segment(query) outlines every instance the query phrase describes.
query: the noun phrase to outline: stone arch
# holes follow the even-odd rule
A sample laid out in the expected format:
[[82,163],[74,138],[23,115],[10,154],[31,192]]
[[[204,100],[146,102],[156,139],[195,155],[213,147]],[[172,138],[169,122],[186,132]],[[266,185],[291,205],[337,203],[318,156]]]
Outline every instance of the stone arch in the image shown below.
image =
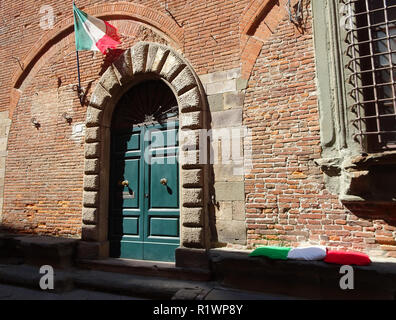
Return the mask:
[[[272,34],[287,13],[286,9],[287,0],[252,0],[245,9],[243,13],[239,24],[240,34],[240,43],[242,67],[241,73],[243,78],[247,80],[249,79],[257,58],[265,42]],[[297,0],[292,0],[291,5],[295,4]]]
[[264,16],[276,2],[276,0],[252,0],[245,9],[241,16],[240,25],[240,30],[242,34],[250,35],[254,34],[253,28],[262,20]]
[[92,245],[96,246],[95,255],[107,256],[108,200],[109,159],[110,131],[112,113],[120,97],[135,84],[143,79],[152,78],[162,79],[172,90],[178,102],[179,110],[180,135],[188,134],[188,142],[183,143],[184,139],[180,136],[180,195],[181,247],[188,248],[208,248],[210,241],[207,213],[207,203],[209,188],[209,184],[206,165],[199,163],[199,144],[201,130],[207,126],[206,114],[207,106],[203,89],[198,77],[188,62],[178,53],[169,47],[149,42],[139,42],[122,54],[104,73],[92,93],[86,117],[85,154],[82,239],[86,246]]

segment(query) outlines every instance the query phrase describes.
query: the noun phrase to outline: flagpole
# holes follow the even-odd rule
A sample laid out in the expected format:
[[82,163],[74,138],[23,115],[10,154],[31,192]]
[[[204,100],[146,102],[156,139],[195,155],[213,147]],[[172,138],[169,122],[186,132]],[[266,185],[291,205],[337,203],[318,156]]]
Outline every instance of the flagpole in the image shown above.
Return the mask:
[[82,94],[81,81],[80,74],[79,57],[78,50],[76,50],[77,69],[78,75],[78,85],[77,89],[78,95],[79,98],[81,103],[82,103],[82,99],[81,92]]
[[[82,91],[81,82],[80,73],[79,58],[79,54],[76,46],[76,58],[77,66],[78,78],[78,82],[77,91],[80,102],[82,105]],[[74,0],[73,1],[72,3],[73,7],[73,15],[75,14],[74,11]],[[75,33],[75,30],[74,31]]]

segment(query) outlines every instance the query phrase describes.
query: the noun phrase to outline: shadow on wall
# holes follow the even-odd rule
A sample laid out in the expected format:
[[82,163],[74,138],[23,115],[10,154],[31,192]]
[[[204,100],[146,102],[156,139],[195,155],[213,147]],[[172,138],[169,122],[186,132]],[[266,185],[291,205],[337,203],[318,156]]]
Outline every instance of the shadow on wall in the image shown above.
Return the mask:
[[389,165],[383,165],[372,165],[367,168],[369,170],[363,170],[355,174],[351,180],[347,194],[358,198],[361,201],[353,201],[346,198],[342,202],[353,214],[360,218],[368,220],[375,220],[382,219],[390,225],[396,227],[396,190],[394,182],[396,181],[396,171],[393,164]]
[[99,76],[102,76],[104,73],[112,63],[116,61],[126,50],[122,49],[109,49],[103,60],[99,74]]
[[[215,207],[219,208],[219,203],[216,199],[216,192],[214,187],[215,177],[214,171],[213,164],[209,164],[208,167],[209,190],[209,194],[207,206],[208,216],[208,221],[210,233],[210,239],[211,247],[216,246],[222,246],[218,241],[218,234],[216,224],[216,212]],[[208,136],[207,147],[207,154],[209,155],[214,154],[214,150],[212,144],[210,143],[210,139]],[[207,130],[211,130],[212,117],[211,112],[207,112],[207,119],[208,123]],[[209,107],[208,100],[206,102]]]
[[5,234],[26,235],[33,235],[51,237],[58,237],[74,239],[81,239],[81,234],[78,235],[60,234],[55,231],[51,233],[38,231],[33,227],[29,226],[28,228],[19,228],[1,223],[0,224],[0,234]]
[[[374,220],[381,220],[385,221],[388,225],[396,228],[396,203],[380,202],[372,202],[368,201],[364,202],[352,202],[342,201],[343,205],[354,215],[359,218],[365,220],[370,223]],[[381,244],[396,245],[396,239],[391,240],[387,241],[387,243],[379,243]]]

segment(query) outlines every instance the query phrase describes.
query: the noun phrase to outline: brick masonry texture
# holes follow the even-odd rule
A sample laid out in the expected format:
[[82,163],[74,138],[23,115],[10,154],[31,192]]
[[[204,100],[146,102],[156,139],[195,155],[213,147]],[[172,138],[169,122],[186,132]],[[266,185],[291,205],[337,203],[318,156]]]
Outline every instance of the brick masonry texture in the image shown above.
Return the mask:
[[[95,6],[105,6],[110,13],[113,3],[133,6],[140,15],[134,18],[121,15],[107,20],[118,28],[123,42],[120,49],[126,49],[141,41],[150,41],[171,46],[187,59],[200,78],[206,92],[210,112],[214,113],[212,127],[221,126],[226,115],[238,126],[244,124],[253,131],[253,170],[243,177],[234,177],[227,173],[231,168],[215,167],[213,186],[219,188],[219,206],[214,211],[219,244],[251,248],[258,245],[298,245],[304,243],[320,243],[331,247],[361,250],[375,254],[396,257],[396,226],[378,218],[363,218],[343,206],[336,196],[330,194],[324,186],[322,174],[313,161],[321,157],[314,54],[309,0],[305,2],[305,28],[303,32],[290,23],[285,8],[286,0],[238,0],[228,1],[140,0],[128,1],[80,0],[76,3],[81,9],[89,11]],[[95,210],[83,210],[84,171],[95,176],[100,168],[94,159],[86,160],[84,134],[75,134],[76,126],[86,123],[87,102],[81,107],[73,87],[77,82],[73,32],[66,31],[53,39],[48,36],[56,31],[45,31],[40,28],[40,6],[51,5],[54,9],[56,26],[66,27],[72,16],[71,1],[1,0],[0,5],[1,22],[0,31],[0,138],[8,143],[6,153],[1,141],[0,186],[0,200],[3,192],[3,210],[0,216],[2,226],[25,232],[81,238],[83,218],[86,224],[96,224]],[[81,82],[87,93],[85,101],[89,100],[100,77],[122,51],[116,50],[105,57],[100,53],[80,52]],[[183,235],[184,239],[199,244],[204,242],[202,228],[191,226],[204,224],[193,215],[200,210],[195,207],[196,196],[192,195],[190,213],[185,223],[192,233]],[[39,43],[44,49],[30,67],[25,59]],[[61,116],[65,112],[73,118],[71,125]],[[199,175],[192,178],[192,185],[200,187]],[[232,200],[225,196],[230,187],[235,195]],[[41,126],[36,129],[30,120],[34,117]],[[20,74],[22,79],[17,84],[13,82]],[[87,193],[97,187],[87,185]]]
[[[11,118],[14,122],[8,145],[8,157],[4,212],[2,224],[21,231],[76,237],[81,236],[84,152],[96,152],[84,146],[83,135],[75,137],[72,133],[74,124],[86,122],[86,106],[81,107],[72,86],[77,83],[74,44],[74,34],[69,34],[54,45],[46,47],[39,59],[20,84],[20,91],[15,91],[16,98],[10,95],[10,87],[15,74],[22,74],[28,60],[24,59],[40,41],[44,44],[52,30],[46,32],[39,27],[41,17],[39,10],[42,5],[51,5],[54,9],[56,26],[71,17],[71,7],[66,3],[51,1],[15,3],[4,1],[2,5],[2,11],[7,30],[0,35],[3,39],[0,56],[10,67],[1,69],[0,74],[2,89],[0,93],[0,110],[7,110],[12,104],[16,109]],[[185,57],[189,60],[198,74],[205,74],[221,70],[229,70],[239,66],[239,44],[238,17],[246,5],[246,1],[241,1],[226,3],[222,1],[206,2],[167,1],[167,7],[173,15],[177,23],[167,16],[171,23],[164,24],[163,29],[166,35],[145,24],[135,22],[128,19],[109,20],[119,29],[123,42],[122,48],[127,48],[139,41],[150,41],[162,44],[181,46]],[[117,56],[117,51],[105,58],[101,53],[80,52],[81,83],[87,90],[87,102],[100,76]],[[165,1],[132,1],[135,5],[155,11],[156,16],[150,16],[151,20],[163,21],[161,14],[166,16]],[[109,3],[106,1],[81,1],[77,4],[81,9],[89,11],[91,7]],[[184,42],[175,44],[169,38],[181,40],[179,33],[175,35],[174,26],[178,24],[183,26]],[[67,124],[61,116],[65,111],[73,117],[73,125]],[[33,116],[41,124],[37,130],[31,122]],[[15,48],[15,56],[11,57],[5,48]],[[6,34],[15,34],[15,37],[6,37]],[[11,13],[6,16],[5,8]],[[204,51],[198,52],[201,47],[205,47]],[[232,86],[236,87],[234,78]]]
[[[244,124],[253,130],[253,170],[245,176],[246,210],[246,220],[248,228],[248,244],[253,246],[257,245],[296,246],[303,243],[320,244],[333,248],[364,251],[374,255],[395,256],[395,227],[378,218],[363,219],[343,206],[336,196],[331,195],[325,188],[322,174],[312,161],[320,157],[320,145],[314,53],[311,24],[307,23],[305,32],[301,34],[284,18],[267,41],[265,41],[252,72],[248,85],[244,106]],[[307,10],[306,14],[311,18],[311,13]],[[387,247],[386,240],[392,245]]]

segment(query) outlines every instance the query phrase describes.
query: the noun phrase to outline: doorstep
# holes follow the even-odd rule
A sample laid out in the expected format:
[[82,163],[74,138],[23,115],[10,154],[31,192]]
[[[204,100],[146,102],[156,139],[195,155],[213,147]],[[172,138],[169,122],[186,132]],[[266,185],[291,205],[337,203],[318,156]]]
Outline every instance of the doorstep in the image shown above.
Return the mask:
[[205,281],[211,281],[211,273],[209,270],[188,268],[176,267],[175,263],[143,260],[136,260],[117,258],[107,258],[105,259],[97,259],[93,260],[87,259],[78,259],[76,262],[76,266],[82,269],[97,270],[116,273],[132,274],[137,275],[168,278],[178,280]]
[[0,260],[4,262],[6,260],[16,260],[26,264],[35,265],[50,265],[57,268],[68,268],[73,266],[77,245],[79,240],[76,239],[66,238],[34,235],[20,234],[0,233]]

